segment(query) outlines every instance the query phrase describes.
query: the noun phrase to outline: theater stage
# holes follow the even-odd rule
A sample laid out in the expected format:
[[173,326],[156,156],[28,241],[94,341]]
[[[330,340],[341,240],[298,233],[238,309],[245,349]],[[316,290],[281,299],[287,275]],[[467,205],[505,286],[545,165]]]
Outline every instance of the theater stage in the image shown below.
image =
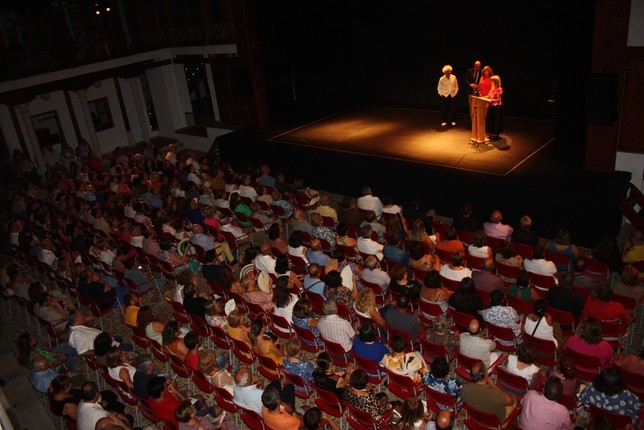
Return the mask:
[[477,146],[470,144],[470,131],[467,127],[467,115],[458,115],[456,127],[440,127],[440,112],[426,110],[364,106],[357,106],[278,134],[269,138],[273,142],[291,145],[297,145],[344,153],[359,154],[440,166],[460,170],[504,176],[509,174],[552,142],[554,138],[554,123],[550,121],[505,118],[505,130],[500,141],[495,141]]
[[469,144],[470,131],[465,128],[466,114],[457,115],[457,127],[445,129],[440,128],[440,112],[425,110],[358,106],[318,119],[298,124],[276,124],[263,129],[243,129],[218,137],[216,146],[224,160],[229,161],[240,171],[268,163],[274,174],[283,172],[288,182],[300,176],[309,187],[343,195],[359,196],[362,184],[370,184],[377,195],[392,194],[397,204],[408,205],[413,197],[419,197],[424,203],[446,217],[456,217],[463,202],[469,202],[474,208],[476,217],[484,221],[493,209],[500,209],[510,224],[517,225],[522,215],[529,214],[535,221],[535,229],[544,237],[553,237],[558,228],[565,227],[570,230],[576,244],[594,247],[602,234],[618,235],[622,217],[618,209],[619,199],[627,189],[630,177],[622,172],[606,173],[589,172],[558,156],[556,140],[565,145],[565,140],[555,135],[554,122],[531,119],[505,118],[504,142],[509,147],[504,151],[490,145],[475,147]]

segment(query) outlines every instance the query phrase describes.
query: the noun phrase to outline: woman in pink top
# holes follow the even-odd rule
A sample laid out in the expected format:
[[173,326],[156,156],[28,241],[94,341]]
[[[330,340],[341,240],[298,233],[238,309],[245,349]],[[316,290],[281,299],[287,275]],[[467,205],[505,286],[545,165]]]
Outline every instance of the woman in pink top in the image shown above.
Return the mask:
[[[575,335],[568,339],[564,346],[564,350],[571,350],[586,355],[598,357],[602,368],[609,367],[614,356],[614,351],[610,344],[606,341],[602,340],[602,328],[600,322],[594,318],[589,318],[582,321],[575,332]],[[579,369],[590,372],[596,371],[596,369],[587,369],[579,367]]]
[[490,100],[490,102],[486,116],[486,129],[492,140],[496,140],[500,139],[500,134],[504,131],[503,122],[503,117],[502,100],[503,90],[501,84],[501,78],[497,75],[495,75],[490,78],[491,85],[490,90],[487,96]]

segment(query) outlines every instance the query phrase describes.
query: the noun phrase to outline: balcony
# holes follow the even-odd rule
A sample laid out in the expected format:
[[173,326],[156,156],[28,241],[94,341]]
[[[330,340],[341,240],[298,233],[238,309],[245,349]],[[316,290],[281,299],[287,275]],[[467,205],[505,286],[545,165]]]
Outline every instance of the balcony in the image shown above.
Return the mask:
[[232,22],[213,22],[215,23],[194,24],[179,26],[168,26],[163,28],[87,41],[36,49],[29,49],[22,51],[2,51],[0,64],[0,82],[61,70],[167,47],[182,46],[229,44],[235,42],[234,30]]

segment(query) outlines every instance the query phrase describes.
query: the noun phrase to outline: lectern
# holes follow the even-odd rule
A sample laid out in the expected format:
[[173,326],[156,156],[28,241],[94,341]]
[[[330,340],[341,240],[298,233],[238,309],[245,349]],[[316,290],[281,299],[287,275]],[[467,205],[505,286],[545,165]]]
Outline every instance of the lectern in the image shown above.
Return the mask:
[[479,97],[470,95],[470,111],[472,127],[470,142],[478,146],[479,143],[485,143],[489,141],[486,135],[486,129],[485,125],[486,119],[487,106],[490,102],[490,99],[486,97]]

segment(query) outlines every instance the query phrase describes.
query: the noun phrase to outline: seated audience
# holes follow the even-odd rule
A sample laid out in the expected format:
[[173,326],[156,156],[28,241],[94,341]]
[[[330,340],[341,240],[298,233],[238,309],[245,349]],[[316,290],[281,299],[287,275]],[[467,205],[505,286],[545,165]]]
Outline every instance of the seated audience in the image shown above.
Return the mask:
[[361,326],[358,336],[354,338],[352,352],[356,355],[372,361],[375,363],[380,363],[384,356],[389,353],[388,348],[381,342],[377,340],[378,334],[378,328],[372,323],[365,322]]
[[373,388],[368,387],[369,379],[365,370],[359,368],[351,372],[349,384],[345,389],[343,398],[347,404],[357,409],[365,412],[372,416],[374,420],[378,421],[390,410],[390,406],[385,396],[378,396]]
[[324,316],[319,320],[318,326],[321,336],[325,339],[338,343],[343,347],[345,351],[350,351],[352,347],[353,341],[355,336],[355,332],[350,322],[343,319],[337,314],[338,310],[336,301],[333,299],[327,299],[323,305]]
[[389,287],[392,291],[398,294],[404,294],[408,296],[410,300],[414,301],[419,298],[422,285],[417,281],[413,279],[409,279],[409,275],[406,267],[402,266],[397,266],[393,271],[391,275],[391,280]]
[[553,429],[570,430],[573,428],[568,409],[558,402],[563,392],[563,387],[560,380],[555,377],[550,377],[546,382],[542,393],[534,390],[529,390],[527,394],[521,399],[521,410],[520,421],[522,430],[536,430]]
[[498,388],[490,375],[488,375],[486,366],[480,362],[476,362],[471,366],[470,373],[473,382],[464,384],[461,390],[462,398],[465,403],[477,409],[497,416],[502,423],[505,420],[507,415],[516,407],[516,398]]
[[592,406],[621,415],[630,416],[633,424],[639,419],[642,403],[638,397],[629,390],[625,388],[624,383],[617,369],[611,368],[606,368],[601,371],[599,375],[595,378],[591,385],[587,386],[579,395],[578,400],[583,406]]
[[334,366],[330,355],[326,352],[321,352],[317,358],[317,367],[312,374],[315,385],[317,389],[321,389],[334,394],[341,400],[343,396],[346,387],[349,383],[349,379],[354,367],[350,365],[345,369],[339,369]]
[[476,319],[472,319],[468,327],[468,331],[460,334],[459,343],[459,348],[461,353],[470,357],[478,359],[482,361],[487,366],[495,362],[499,356],[498,352],[494,352],[496,345],[493,340],[482,337],[482,335],[479,321]]
[[253,350],[257,355],[271,359],[278,365],[282,364],[284,357],[284,353],[274,340],[264,334],[266,329],[264,323],[260,320],[256,320],[251,323],[250,330],[248,336]]
[[421,354],[417,351],[407,352],[404,350],[410,345],[408,340],[403,334],[393,334],[391,342],[392,353],[385,355],[379,363],[382,367],[394,373],[409,377],[416,383],[420,382],[424,376],[428,371],[427,365]]
[[[458,409],[462,406],[461,390],[462,384],[460,381],[449,377],[450,366],[445,357],[436,357],[431,364],[431,371],[425,374],[423,378],[423,383],[429,387],[439,392],[448,394],[455,398]],[[437,404],[440,409],[449,409],[448,405]]]
[[[581,321],[577,327],[574,335],[567,340],[563,347],[564,351],[569,349],[576,352],[597,357],[601,365],[603,369],[609,366],[615,354],[613,349],[608,342],[602,339],[602,329],[601,324],[596,318],[588,318]],[[584,369],[581,369],[588,372],[593,372],[597,369]]]
[[537,345],[532,341],[527,341],[521,343],[517,348],[515,354],[510,354],[505,365],[506,370],[512,373],[522,377],[527,381],[529,386],[533,386],[533,384],[536,380],[541,369],[535,363],[538,354]]
[[495,339],[496,341],[505,346],[511,346],[522,342],[521,331],[520,318],[516,310],[507,304],[503,291],[497,289],[492,292],[490,297],[491,303],[490,307],[481,311],[480,312],[484,321],[500,327],[510,328],[514,332],[515,338],[514,342],[507,340]]

